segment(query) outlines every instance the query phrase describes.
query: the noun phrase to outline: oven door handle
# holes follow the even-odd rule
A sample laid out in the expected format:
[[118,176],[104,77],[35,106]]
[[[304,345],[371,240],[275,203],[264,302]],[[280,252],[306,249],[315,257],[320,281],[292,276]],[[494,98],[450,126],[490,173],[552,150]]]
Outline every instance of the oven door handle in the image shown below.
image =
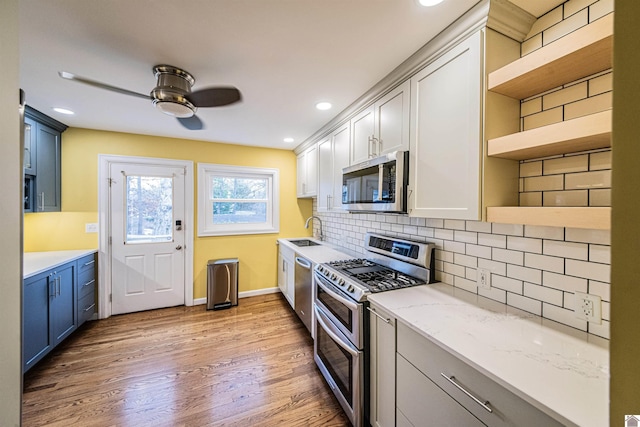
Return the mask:
[[359,351],[353,347],[345,337],[341,338],[337,332],[333,330],[334,328],[329,323],[325,321],[324,317],[326,316],[321,308],[316,305],[315,304],[314,308],[316,312],[316,318],[323,330],[330,336],[333,341],[352,356],[355,357],[359,357]]
[[342,304],[352,310],[358,310],[358,304],[350,300],[346,297],[341,295],[329,288],[325,282],[326,278],[325,280],[320,274],[316,274],[317,284],[319,286],[327,293],[332,297],[337,300]]

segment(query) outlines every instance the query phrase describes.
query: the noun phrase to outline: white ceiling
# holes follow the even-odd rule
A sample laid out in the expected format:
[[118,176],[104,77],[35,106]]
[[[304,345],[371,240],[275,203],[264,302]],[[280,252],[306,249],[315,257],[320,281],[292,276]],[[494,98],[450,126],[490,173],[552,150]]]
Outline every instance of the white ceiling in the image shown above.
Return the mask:
[[[293,149],[354,101],[458,17],[476,4],[479,0],[450,0],[431,8],[420,7],[415,0],[33,0],[20,0],[20,84],[27,94],[27,104],[73,127],[77,127],[289,149]],[[242,91],[243,101],[232,106],[199,109],[197,113],[207,128],[199,131],[187,131],[174,119],[155,110],[149,101],[103,90],[58,78],[58,72],[63,70],[137,92],[148,93],[156,84],[151,69],[155,64],[169,64],[183,68],[196,76],[194,90],[217,85],[234,85]],[[320,100],[332,102],[333,110],[322,112],[313,107]],[[51,110],[62,106],[77,112],[72,116],[64,116]],[[293,143],[283,143],[285,137],[295,138]]]

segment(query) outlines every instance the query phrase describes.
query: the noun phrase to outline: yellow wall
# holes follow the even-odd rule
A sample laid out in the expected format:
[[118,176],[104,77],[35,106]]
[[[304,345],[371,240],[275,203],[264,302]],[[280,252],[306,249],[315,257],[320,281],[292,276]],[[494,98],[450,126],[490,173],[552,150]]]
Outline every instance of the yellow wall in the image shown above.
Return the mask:
[[613,139],[611,256],[611,331],[610,354],[611,377],[610,384],[610,426],[624,426],[624,415],[640,414],[640,252],[640,222],[638,216],[640,209],[640,170],[637,163],[640,156],[639,131],[640,104],[638,100],[640,85],[638,74],[640,67],[640,56],[637,48],[639,35],[640,3],[636,0],[615,0],[614,56]]
[[[98,154],[152,157],[193,161],[196,174],[198,162],[274,168],[280,169],[280,234],[267,234],[194,238],[194,298],[204,298],[206,294],[206,264],[209,259],[239,257],[239,291],[246,291],[277,287],[277,252],[276,239],[284,237],[309,236],[312,229],[304,229],[304,221],[312,212],[311,199],[296,199],[296,155],[291,151],[234,145],[73,128],[63,133],[62,144],[62,213],[25,214],[25,251],[96,248],[98,244],[97,234],[85,234],[85,223],[97,221],[98,158]],[[194,183],[197,204],[197,179]],[[196,215],[194,211],[193,220],[195,225]]]

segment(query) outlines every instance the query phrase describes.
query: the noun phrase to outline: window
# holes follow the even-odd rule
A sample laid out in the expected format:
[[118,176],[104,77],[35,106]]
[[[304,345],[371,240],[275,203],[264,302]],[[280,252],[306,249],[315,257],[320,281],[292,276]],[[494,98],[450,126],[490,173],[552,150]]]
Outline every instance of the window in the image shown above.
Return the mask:
[[204,236],[275,233],[279,231],[279,180],[278,170],[236,166],[199,163],[198,168],[198,236]]

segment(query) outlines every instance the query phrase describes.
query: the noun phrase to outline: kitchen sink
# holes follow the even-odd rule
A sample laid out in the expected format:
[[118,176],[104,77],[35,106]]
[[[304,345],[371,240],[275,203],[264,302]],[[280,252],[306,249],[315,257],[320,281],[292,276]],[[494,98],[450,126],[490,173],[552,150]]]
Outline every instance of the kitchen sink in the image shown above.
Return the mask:
[[297,246],[302,247],[317,246],[321,244],[308,239],[296,239],[294,240],[289,240],[289,241]]

